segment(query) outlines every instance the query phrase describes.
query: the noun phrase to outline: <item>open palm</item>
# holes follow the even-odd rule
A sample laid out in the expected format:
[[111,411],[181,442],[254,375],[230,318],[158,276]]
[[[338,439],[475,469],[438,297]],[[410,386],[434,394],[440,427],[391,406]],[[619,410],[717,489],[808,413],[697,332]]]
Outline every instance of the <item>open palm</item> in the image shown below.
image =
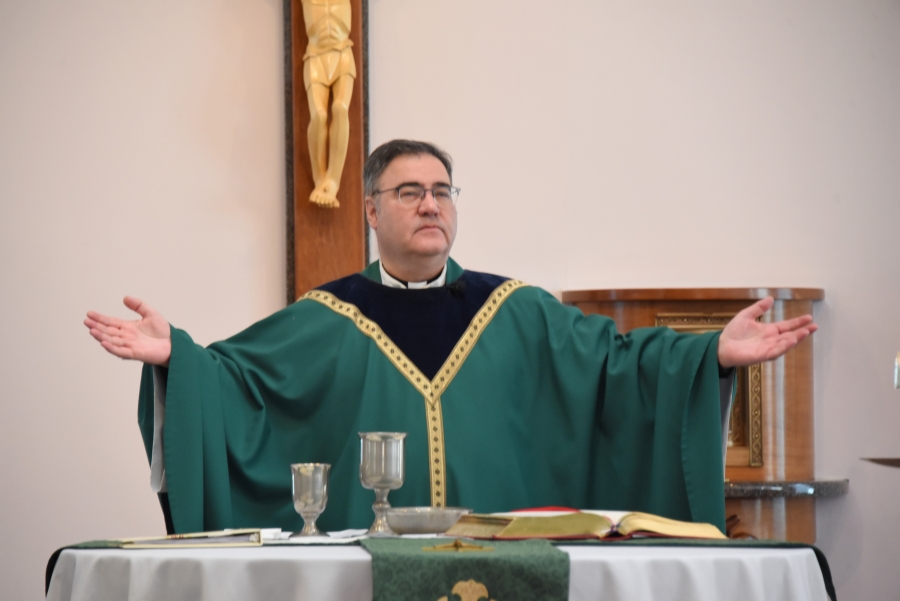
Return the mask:
[[142,319],[130,321],[104,315],[90,310],[84,322],[90,333],[108,352],[120,358],[136,360],[155,365],[167,366],[171,353],[171,340],[170,327],[166,319],[154,309],[137,298],[126,296],[123,301],[126,307],[138,313]]
[[781,356],[815,331],[817,327],[810,315],[773,323],[763,323],[756,320],[773,306],[774,300],[771,296],[757,302],[739,313],[726,325],[719,339],[718,354],[719,364],[726,368],[744,366],[775,359]]

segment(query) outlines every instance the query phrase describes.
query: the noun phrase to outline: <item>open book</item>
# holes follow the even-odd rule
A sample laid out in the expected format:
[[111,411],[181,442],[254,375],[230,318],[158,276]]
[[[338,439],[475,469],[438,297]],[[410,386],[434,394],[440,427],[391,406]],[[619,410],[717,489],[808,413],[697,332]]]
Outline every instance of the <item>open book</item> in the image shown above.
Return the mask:
[[499,514],[465,514],[445,535],[487,539],[510,540],[534,538],[557,539],[592,539],[643,537],[664,537],[718,539],[726,538],[719,529],[709,523],[696,523],[674,520],[646,513],[633,512],[586,510],[574,511],[528,511]]

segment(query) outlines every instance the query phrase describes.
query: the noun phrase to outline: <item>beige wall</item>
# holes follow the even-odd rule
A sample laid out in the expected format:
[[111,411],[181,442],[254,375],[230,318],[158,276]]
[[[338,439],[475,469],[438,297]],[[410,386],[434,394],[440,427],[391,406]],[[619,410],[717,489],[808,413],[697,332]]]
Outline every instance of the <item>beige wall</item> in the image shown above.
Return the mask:
[[[861,456],[899,456],[900,394],[891,388],[891,363],[900,343],[896,309],[900,284],[900,198],[900,6],[895,2],[661,2],[574,2],[370,0],[371,132],[373,145],[400,135],[438,141],[456,157],[461,227],[455,255],[467,267],[519,277],[554,291],[587,287],[780,285],[824,287],[827,299],[817,309],[816,382],[817,474],[852,479],[849,497],[819,504],[819,543],[829,556],[841,598],[894,599],[900,587],[900,527],[896,512],[900,473],[858,461]],[[225,336],[281,306],[283,297],[283,136],[280,0],[129,3],[95,0],[61,2],[0,0],[0,447],[2,528],[17,547],[3,546],[0,579],[12,598],[39,598],[45,559],[57,546],[84,539],[158,533],[162,527],[135,422],[138,367],[104,356],[79,323],[88,307],[116,313],[123,293],[142,295],[203,344]]]
[[222,338],[284,305],[284,173],[281,0],[120,2],[111,0],[1,1],[0,6],[0,353],[0,525],[6,541],[0,548],[0,598],[42,599],[44,564],[55,548],[78,540],[165,533],[135,420],[139,366],[112,359],[93,343],[80,321],[88,308],[125,315],[120,299],[126,293],[140,295],[204,344]]

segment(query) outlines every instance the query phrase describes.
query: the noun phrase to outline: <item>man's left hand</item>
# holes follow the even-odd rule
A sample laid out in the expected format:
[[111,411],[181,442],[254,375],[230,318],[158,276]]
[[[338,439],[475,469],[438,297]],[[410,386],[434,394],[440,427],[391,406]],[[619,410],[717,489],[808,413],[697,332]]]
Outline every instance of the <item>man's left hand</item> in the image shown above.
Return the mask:
[[775,323],[763,323],[756,320],[773,306],[775,300],[771,297],[766,297],[738,313],[724,328],[719,339],[718,350],[718,360],[720,365],[725,368],[745,366],[778,358],[818,329],[810,314],[792,319]]

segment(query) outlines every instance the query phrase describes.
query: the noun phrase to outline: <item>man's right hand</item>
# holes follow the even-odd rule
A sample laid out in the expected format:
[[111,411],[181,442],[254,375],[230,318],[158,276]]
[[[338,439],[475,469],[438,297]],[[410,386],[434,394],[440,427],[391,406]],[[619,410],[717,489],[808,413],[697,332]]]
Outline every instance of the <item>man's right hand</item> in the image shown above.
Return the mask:
[[109,353],[121,358],[141,361],[153,365],[168,366],[171,353],[171,336],[170,327],[166,319],[155,310],[137,298],[125,296],[124,305],[141,316],[141,320],[127,321],[101,314],[90,310],[84,322],[90,333]]

